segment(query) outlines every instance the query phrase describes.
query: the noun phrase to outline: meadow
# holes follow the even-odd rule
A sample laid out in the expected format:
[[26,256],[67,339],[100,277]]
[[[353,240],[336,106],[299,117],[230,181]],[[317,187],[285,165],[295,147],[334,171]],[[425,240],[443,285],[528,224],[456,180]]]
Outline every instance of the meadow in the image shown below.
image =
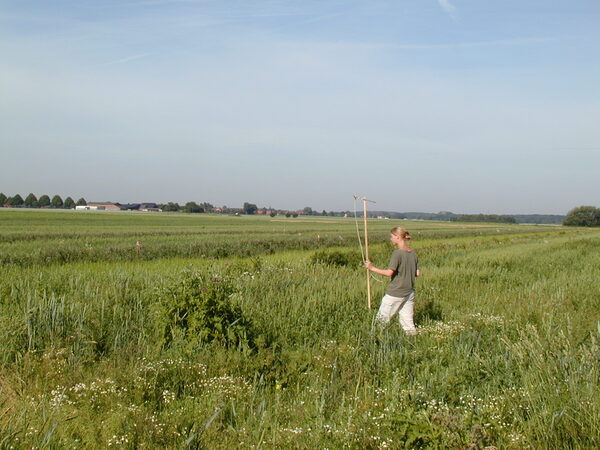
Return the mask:
[[423,274],[418,280],[416,307],[417,337],[405,336],[396,322],[382,330],[373,326],[373,318],[388,281],[373,277],[373,309],[366,307],[366,277],[353,218],[312,217],[300,218],[57,211],[0,210],[0,448],[495,448],[600,448],[600,294],[596,277],[600,263],[600,231],[573,227],[369,220],[370,257],[378,267],[385,266],[392,248],[388,241],[389,228],[400,224],[411,231]]

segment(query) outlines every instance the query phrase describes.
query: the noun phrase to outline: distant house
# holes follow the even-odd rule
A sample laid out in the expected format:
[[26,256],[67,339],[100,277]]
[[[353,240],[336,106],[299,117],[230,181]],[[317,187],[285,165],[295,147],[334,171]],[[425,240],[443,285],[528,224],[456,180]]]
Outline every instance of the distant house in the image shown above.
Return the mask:
[[142,203],[138,206],[140,211],[149,212],[162,212],[162,211],[158,206],[156,203]]
[[161,210],[156,203],[134,203],[124,204],[108,202],[100,203],[94,203],[89,203],[85,206],[80,206],[76,207],[76,210],[94,210],[117,211],[144,211],[161,212]]
[[113,203],[109,202],[101,203],[90,202],[92,203],[87,203],[87,208],[88,206],[90,210],[99,210],[116,211],[120,211],[124,209],[119,203]]
[[140,204],[136,203],[132,203],[134,204],[116,204],[120,206],[121,210],[128,210],[126,211],[139,210],[140,208]]

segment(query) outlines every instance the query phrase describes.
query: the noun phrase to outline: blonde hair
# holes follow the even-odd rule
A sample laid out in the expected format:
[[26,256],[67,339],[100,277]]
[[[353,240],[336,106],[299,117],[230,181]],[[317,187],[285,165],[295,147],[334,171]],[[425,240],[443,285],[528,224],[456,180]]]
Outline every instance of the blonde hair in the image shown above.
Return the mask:
[[390,230],[390,234],[391,233],[397,236],[406,241],[410,241],[412,238],[410,234],[405,228],[399,227],[395,227]]

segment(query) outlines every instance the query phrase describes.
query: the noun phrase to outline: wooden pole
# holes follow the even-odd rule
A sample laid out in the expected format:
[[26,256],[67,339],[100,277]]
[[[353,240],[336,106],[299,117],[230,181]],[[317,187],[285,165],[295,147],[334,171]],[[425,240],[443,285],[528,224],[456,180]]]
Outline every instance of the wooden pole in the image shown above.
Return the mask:
[[[369,260],[368,240],[367,209],[367,199],[363,197],[363,204],[364,226],[365,253],[366,260]],[[366,269],[367,281],[367,305],[370,310],[371,307],[371,286],[369,269]]]
[[[356,218],[356,200],[361,199],[363,202],[364,232],[365,246],[365,260],[369,260],[368,239],[368,225],[367,220],[368,216],[367,209],[367,202],[377,203],[362,196],[358,196],[354,195],[355,203],[355,220]],[[370,310],[371,307],[371,285],[369,269],[366,269],[367,281],[367,305]],[[357,224],[357,233],[359,236],[359,243],[360,241],[360,236],[358,230],[358,222]]]

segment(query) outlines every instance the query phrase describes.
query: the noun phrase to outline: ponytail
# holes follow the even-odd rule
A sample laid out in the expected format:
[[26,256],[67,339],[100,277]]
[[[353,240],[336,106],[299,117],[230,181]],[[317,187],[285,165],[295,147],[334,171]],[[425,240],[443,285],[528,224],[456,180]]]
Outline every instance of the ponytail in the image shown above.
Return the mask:
[[390,232],[395,235],[399,237],[405,241],[410,241],[412,238],[410,234],[405,228],[399,227],[393,227]]

